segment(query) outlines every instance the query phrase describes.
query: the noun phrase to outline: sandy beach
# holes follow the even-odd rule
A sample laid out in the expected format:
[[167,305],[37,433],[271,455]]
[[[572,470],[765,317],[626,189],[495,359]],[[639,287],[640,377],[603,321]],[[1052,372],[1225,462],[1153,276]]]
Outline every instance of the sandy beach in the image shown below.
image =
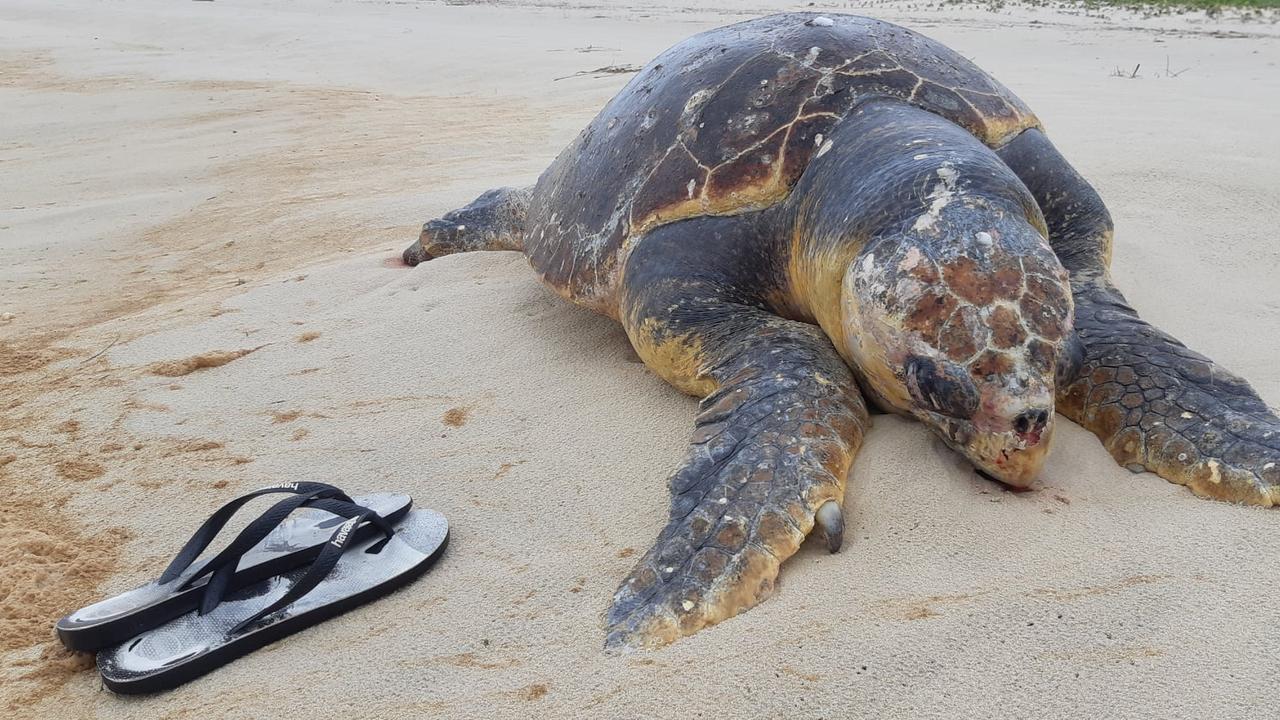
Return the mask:
[[[1035,491],[1013,494],[982,478],[922,426],[879,415],[847,481],[845,550],[832,556],[812,540],[785,564],[776,596],[752,611],[658,651],[605,655],[601,618],[619,581],[652,542],[669,512],[665,476],[681,461],[697,402],[667,386],[641,363],[614,322],[567,304],[541,285],[518,253],[459,254],[409,269],[395,261],[423,223],[495,186],[529,184],[610,97],[657,52],[700,30],[806,3],[591,0],[488,2],[2,0],[0,7],[0,603],[0,717],[118,718],[263,717],[1249,718],[1273,717],[1280,664],[1280,512],[1205,501],[1154,476],[1120,469],[1092,435],[1061,418],[1054,452]],[[1121,11],[813,2],[812,9],[873,15],[926,33],[974,60],[1033,106],[1058,146],[1105,197],[1117,222],[1114,279],[1145,317],[1249,380],[1271,407],[1280,406],[1280,141],[1280,24],[1228,14],[1148,17]],[[273,645],[169,693],[124,699],[103,689],[90,658],[61,650],[51,624],[73,608],[152,579],[190,533],[219,504],[266,483],[303,479],[333,482],[354,491],[400,490],[451,519],[451,547],[431,573],[402,591]]]

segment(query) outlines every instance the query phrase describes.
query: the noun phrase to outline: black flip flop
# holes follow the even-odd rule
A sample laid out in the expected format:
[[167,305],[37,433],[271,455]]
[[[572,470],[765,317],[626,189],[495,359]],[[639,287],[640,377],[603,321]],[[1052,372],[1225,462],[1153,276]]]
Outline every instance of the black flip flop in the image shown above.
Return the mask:
[[106,688],[121,694],[147,693],[172,688],[206,673],[267,644],[387,594],[422,575],[444,551],[448,538],[448,523],[441,514],[428,510],[413,510],[391,534],[356,542],[353,530],[368,516],[359,514],[341,525],[325,544],[313,564],[235,591],[222,598],[210,598],[204,612],[191,612],[98,654],[97,661]]
[[[323,483],[297,482],[263,488],[235,499],[214,513],[185,545],[159,579],[138,588],[85,607],[57,621],[56,632],[63,645],[72,650],[95,650],[122,642],[196,608],[211,577],[217,576],[222,584],[232,590],[259,582],[315,560],[335,527],[350,517],[333,511],[342,505],[326,507],[327,503],[349,501],[372,510],[392,524],[407,514],[413,500],[404,494],[375,493],[348,498],[340,489]],[[238,509],[256,497],[274,493],[289,493],[293,495],[272,507],[242,531],[238,538],[211,559],[196,560]],[[370,537],[379,529],[368,521],[356,530],[358,541]]]

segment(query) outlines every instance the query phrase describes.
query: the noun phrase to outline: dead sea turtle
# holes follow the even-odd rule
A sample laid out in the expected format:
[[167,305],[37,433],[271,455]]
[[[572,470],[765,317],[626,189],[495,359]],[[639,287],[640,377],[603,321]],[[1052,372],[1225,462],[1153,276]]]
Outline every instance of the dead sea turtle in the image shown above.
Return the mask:
[[1026,105],[967,59],[925,37],[889,23],[847,15],[779,14],[701,33],[668,50],[638,73],[530,188],[490,190],[470,205],[429,222],[403,257],[409,265],[456,252],[521,249],[541,278],[561,296],[619,320],[644,363],[678,389],[703,398],[686,462],[670,477],[671,520],[615,594],[607,619],[607,646],[657,646],[735,615],[769,596],[782,563],[816,525],[833,552],[841,545],[845,475],[869,423],[866,403],[922,421],[984,473],[1013,486],[1028,486],[1046,459],[1056,410],[1097,434],[1118,461],[1133,470],[1150,470],[1203,496],[1262,505],[1280,504],[1280,421],[1246,382],[1142,320],[1109,280],[1113,222],[1096,192],[1055,149]]

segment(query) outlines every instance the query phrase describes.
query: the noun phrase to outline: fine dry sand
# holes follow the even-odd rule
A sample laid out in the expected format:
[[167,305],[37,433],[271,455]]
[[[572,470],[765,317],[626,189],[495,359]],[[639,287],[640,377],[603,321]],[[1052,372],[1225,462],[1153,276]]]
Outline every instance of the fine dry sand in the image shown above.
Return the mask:
[[[0,717],[539,717],[1274,718],[1280,673],[1280,513],[1205,501],[1159,479],[1118,469],[1093,437],[1065,421],[1038,491],[1013,495],[978,477],[918,425],[879,416],[849,479],[846,550],[829,556],[812,542],[786,564],[777,596],[751,612],[661,651],[606,657],[600,620],[616,584],[655,536],[668,512],[664,476],[680,459],[695,405],[646,371],[612,322],[559,302],[513,253],[457,255],[410,270],[389,263],[422,223],[492,186],[528,184],[628,77],[589,70],[643,64],[663,48],[701,29],[796,5],[766,0],[716,8],[600,0],[471,3],[245,0],[207,2],[3,0],[0,16]],[[1118,221],[1115,278],[1146,316],[1251,380],[1271,405],[1279,405],[1280,29],[1269,21],[1034,10],[817,3],[816,8],[865,12],[924,31],[973,58],[1033,105],[1066,155],[1098,186]],[[435,571],[408,589],[270,647],[173,692],[122,699],[102,689],[89,660],[57,649],[49,625],[66,610],[148,579],[213,507],[256,485],[310,477],[358,490],[400,489],[452,519],[452,544]]]

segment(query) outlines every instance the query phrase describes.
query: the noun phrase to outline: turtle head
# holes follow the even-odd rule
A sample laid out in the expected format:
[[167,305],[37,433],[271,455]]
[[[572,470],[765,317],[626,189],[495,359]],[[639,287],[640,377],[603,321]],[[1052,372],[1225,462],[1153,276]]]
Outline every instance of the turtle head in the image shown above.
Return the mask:
[[1024,213],[1001,212],[977,203],[957,202],[935,214],[922,216],[902,232],[875,238],[866,244],[848,268],[844,279],[842,316],[848,348],[867,391],[884,409],[917,417],[985,474],[1012,486],[1026,487],[1036,478],[1047,455],[1053,428],[1056,376],[1072,337],[1073,308],[1066,273],[1041,232]]

